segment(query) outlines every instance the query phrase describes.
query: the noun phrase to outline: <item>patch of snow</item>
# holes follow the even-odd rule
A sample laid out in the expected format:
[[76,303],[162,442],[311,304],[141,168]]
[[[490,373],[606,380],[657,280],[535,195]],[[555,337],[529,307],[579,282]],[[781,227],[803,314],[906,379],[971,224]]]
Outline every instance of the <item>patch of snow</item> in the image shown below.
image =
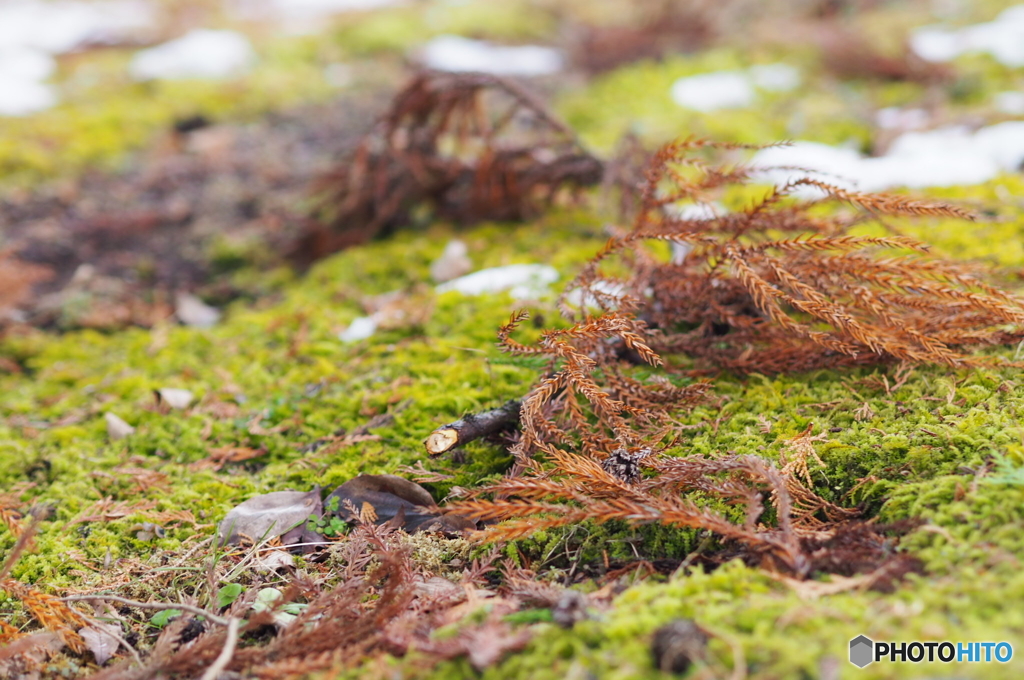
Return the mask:
[[721,216],[725,211],[723,206],[716,202],[712,203],[698,202],[690,202],[682,204],[671,204],[665,208],[670,211],[672,217],[682,220],[706,220],[715,218]]
[[753,104],[756,98],[756,91],[750,78],[746,73],[739,71],[721,71],[682,78],[674,82],[670,91],[670,95],[674,102],[682,107],[706,113],[722,109],[747,107]]
[[902,109],[898,107],[887,107],[877,111],[875,115],[875,122],[881,129],[898,130],[918,130],[926,127],[930,119],[928,112],[921,108]]
[[242,34],[228,30],[196,29],[179,38],[136,53],[129,66],[130,73],[135,80],[196,78],[205,79],[222,79],[231,77],[247,71],[255,60],[255,54],[249,40]]
[[102,0],[94,2],[73,1],[43,2],[39,0],[9,0],[0,4],[0,48],[29,47],[54,54],[67,52],[91,44],[114,44],[135,39],[155,26],[155,16],[151,4],[129,0]]
[[333,15],[356,11],[363,11],[405,4],[405,0],[234,0],[227,3],[229,12],[239,18],[250,20],[268,20],[272,19],[283,20],[290,30],[298,29],[304,32],[323,28],[322,20]]
[[1024,121],[1009,121],[979,129],[973,136],[973,143],[977,145],[978,150],[994,160],[1004,172],[1015,172],[1020,170],[1024,164]]
[[451,72],[481,72],[509,76],[538,76],[556,73],[563,68],[564,61],[560,52],[551,48],[533,45],[513,46],[502,46],[454,35],[441,35],[431,40],[422,48],[420,57],[423,64],[429,68]]
[[943,62],[951,60],[958,56],[966,50],[965,42],[959,31],[951,30],[941,27],[927,26],[915,30],[911,33],[909,41],[911,49],[921,58],[932,62]]
[[[571,291],[565,296],[564,301],[568,306],[578,309],[587,308],[593,310],[601,310],[597,297],[588,290],[577,288]],[[597,280],[590,287],[600,294],[619,299],[625,295],[625,286],[621,283],[605,280]]]
[[[725,214],[725,208],[719,203],[690,202],[682,205],[674,204],[665,207],[673,217],[682,220],[710,220]],[[682,262],[692,250],[692,244],[684,242],[670,241],[671,263],[678,264]]]
[[56,104],[58,99],[53,87],[42,82],[51,76],[57,67],[52,55],[34,48],[18,46],[12,47],[0,48],[0,116],[23,116],[50,108]]
[[377,319],[373,316],[365,316],[354,319],[347,328],[338,335],[340,341],[348,343],[357,342],[371,337],[376,331],[378,323]]
[[993,103],[996,109],[1003,113],[1010,115],[1024,115],[1024,92],[1018,91],[1004,91],[996,94]]
[[758,65],[745,70],[722,71],[681,78],[674,82],[670,90],[670,95],[674,102],[682,107],[706,113],[722,109],[750,107],[756,100],[758,89],[777,92],[793,90],[800,85],[801,78],[798,70],[786,64],[777,64]]
[[52,86],[37,82],[15,78],[8,78],[0,72],[0,116],[24,116],[51,108],[57,103],[58,98]]
[[958,29],[951,29],[940,26],[926,26],[913,31],[910,37],[910,48],[925,60],[936,62],[948,61],[962,54],[974,52],[988,53],[1002,64],[1011,67],[1024,67],[1024,5],[1018,5],[1005,10],[992,21],[973,25]]
[[0,48],[0,74],[7,78],[35,81],[45,80],[54,74],[56,67],[56,62],[49,53],[34,48],[20,47],[13,47],[9,48]]
[[[847,188],[869,191],[877,191],[898,187],[921,188],[980,184],[996,177],[999,173],[1017,171],[1024,162],[1024,122],[1012,121],[979,129],[975,133],[963,127],[952,127],[923,132],[909,132],[898,137],[882,157],[865,157],[856,151],[812,142],[798,142],[790,146],[765,149],[755,155],[751,164],[764,169],[760,174],[766,181],[779,184],[809,176]],[[807,195],[815,195],[810,189]]]
[[801,83],[801,76],[799,70],[787,64],[775,63],[776,64],[757,65],[750,68],[748,72],[755,86],[766,91],[781,92],[791,91],[799,87]]
[[472,296],[509,291],[514,298],[521,299],[536,298],[546,293],[550,285],[559,279],[559,273],[551,266],[535,264],[516,264],[480,270],[436,286],[436,292],[441,293],[456,291],[468,296]]

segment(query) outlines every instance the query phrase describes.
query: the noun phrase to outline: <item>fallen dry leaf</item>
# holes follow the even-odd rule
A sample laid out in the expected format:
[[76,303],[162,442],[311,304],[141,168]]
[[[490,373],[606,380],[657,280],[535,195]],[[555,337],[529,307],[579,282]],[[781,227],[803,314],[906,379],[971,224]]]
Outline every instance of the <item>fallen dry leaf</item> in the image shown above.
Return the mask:
[[221,311],[209,305],[196,296],[188,293],[178,293],[175,297],[175,315],[181,323],[187,326],[204,329],[213,327],[221,318]]
[[235,463],[253,459],[263,455],[267,453],[266,449],[237,446],[227,446],[210,449],[208,457],[189,465],[189,469],[194,471],[205,469],[211,469],[218,470],[228,463]]
[[108,436],[111,441],[117,441],[125,438],[135,432],[135,428],[119,417],[115,414],[108,412],[104,415],[107,428]]
[[185,409],[192,403],[194,396],[192,392],[188,390],[176,388],[160,388],[155,391],[158,403],[164,404],[173,409]]
[[89,626],[80,629],[79,634],[85,642],[87,647],[93,654],[99,666],[103,666],[116,652],[119,645],[120,627],[113,624],[96,622]]
[[456,533],[475,527],[475,523],[456,515],[442,514],[430,494],[419,484],[394,475],[360,475],[341,485],[328,496],[324,503],[345,520],[352,522],[359,521],[364,505],[371,506],[377,524],[389,523],[410,533],[421,531],[438,531],[448,533]]
[[310,517],[319,518],[323,514],[319,486],[310,492],[280,491],[257,496],[242,503],[231,510],[219,524],[218,535],[222,543],[237,544],[244,539],[254,542],[280,536],[285,545],[316,542],[323,539],[320,535],[306,529],[306,522]]

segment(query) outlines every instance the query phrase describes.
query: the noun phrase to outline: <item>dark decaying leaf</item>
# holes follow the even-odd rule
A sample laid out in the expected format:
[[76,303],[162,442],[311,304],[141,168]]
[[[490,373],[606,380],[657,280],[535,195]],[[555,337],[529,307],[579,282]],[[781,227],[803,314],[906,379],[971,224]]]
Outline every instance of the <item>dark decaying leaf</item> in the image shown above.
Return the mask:
[[458,515],[442,514],[430,494],[422,486],[398,476],[386,475],[361,475],[343,484],[332,492],[325,501],[328,508],[336,508],[337,514],[346,521],[358,522],[366,504],[373,509],[377,524],[389,523],[410,533],[422,531],[437,531],[447,533],[456,533],[475,527],[475,523]]
[[222,544],[237,544],[244,540],[253,542],[280,536],[283,544],[288,545],[302,544],[303,551],[308,552],[312,546],[306,544],[322,542],[323,536],[306,528],[309,517],[320,518],[323,512],[319,486],[308,492],[290,491],[278,491],[254,497],[237,506],[228,513],[218,527],[218,537]]

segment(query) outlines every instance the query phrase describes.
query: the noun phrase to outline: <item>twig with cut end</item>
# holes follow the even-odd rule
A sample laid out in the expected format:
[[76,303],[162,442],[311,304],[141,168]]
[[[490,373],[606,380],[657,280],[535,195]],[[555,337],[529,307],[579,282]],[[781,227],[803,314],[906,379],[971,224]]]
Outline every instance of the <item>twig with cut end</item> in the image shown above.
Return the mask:
[[518,400],[510,400],[500,407],[477,414],[469,414],[458,420],[443,426],[433,431],[424,442],[425,447],[431,456],[437,456],[474,440],[492,435],[518,425],[522,402]]
[[238,638],[239,619],[235,618],[231,618],[228,624],[227,633],[223,649],[210,667],[205,671],[200,680],[216,680],[219,675],[227,666],[231,661],[234,654]]
[[229,625],[230,620],[213,614],[197,606],[180,603],[172,603],[142,602],[131,600],[117,596],[101,594],[90,594],[86,595],[71,596],[63,598],[64,602],[98,600],[111,601],[142,609],[161,610],[177,609],[204,617],[208,620],[219,625]]

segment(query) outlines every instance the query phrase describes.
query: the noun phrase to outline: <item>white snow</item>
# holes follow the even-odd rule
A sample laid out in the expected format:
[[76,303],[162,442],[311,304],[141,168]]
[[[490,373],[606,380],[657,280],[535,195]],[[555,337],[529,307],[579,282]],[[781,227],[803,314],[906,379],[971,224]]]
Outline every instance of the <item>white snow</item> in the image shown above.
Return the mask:
[[135,54],[129,66],[130,73],[136,80],[197,78],[204,79],[225,79],[245,72],[255,62],[255,54],[249,40],[243,35],[235,31],[225,30],[196,29],[181,37],[149,49],[142,50]]
[[898,107],[887,107],[877,111],[875,117],[876,124],[883,129],[907,131],[912,130],[918,130],[926,127],[930,119],[928,112],[923,109],[918,108],[902,109]]
[[757,65],[750,68],[748,72],[752,81],[758,88],[769,91],[780,92],[795,90],[801,84],[801,78],[799,70],[787,64],[777,63],[775,64]]
[[[710,220],[725,214],[727,210],[719,203],[692,202],[681,205],[677,204],[666,206],[671,212],[673,217],[683,220]],[[671,241],[670,246],[671,261],[675,264],[682,263],[692,250],[692,246],[690,243]]]
[[0,48],[0,116],[23,116],[50,108],[57,103],[57,96],[53,87],[42,82],[51,76],[56,67],[54,59],[47,53],[33,48],[23,47]]
[[752,81],[746,73],[739,71],[722,71],[678,79],[671,87],[670,94],[674,102],[682,107],[706,113],[721,109],[740,108],[752,105],[756,98],[756,91]]
[[305,32],[324,28],[322,20],[333,15],[356,11],[363,11],[405,4],[404,0],[230,0],[226,5],[230,13],[242,19],[251,20],[268,20],[275,19],[285,22],[287,30]]
[[979,184],[994,178],[1002,172],[1015,172],[1024,162],[1024,121],[1012,121],[982,128],[974,132],[962,127],[950,127],[924,132],[908,132],[895,139],[887,153],[878,157],[865,157],[855,150],[830,146],[812,142],[797,142],[790,146],[765,149],[755,155],[752,164],[765,169],[760,175],[767,181],[781,184],[797,178],[809,176],[847,188],[875,191],[898,187],[921,188]]
[[1015,67],[1024,66],[1024,5],[1017,5],[1002,12],[995,20],[958,29],[952,29],[941,26],[928,26],[917,29],[910,35],[910,45],[914,52],[924,59],[935,62],[948,61],[962,54],[976,52],[986,52],[1006,66]]
[[670,95],[674,102],[682,107],[706,113],[722,109],[750,107],[756,101],[758,89],[778,92],[792,90],[799,86],[801,80],[799,71],[789,65],[778,63],[754,66],[746,70],[721,71],[681,78],[675,81],[670,90]]
[[517,46],[502,46],[454,35],[441,35],[431,40],[422,48],[420,58],[424,65],[433,69],[452,72],[467,72],[474,71],[509,76],[538,76],[556,73],[562,69],[564,60],[560,52],[551,48],[531,45]]
[[107,44],[136,39],[139,33],[153,29],[155,18],[151,5],[133,0],[99,0],[95,2],[84,2],[68,0],[53,2],[43,2],[39,0],[8,0],[0,3],[0,49],[15,47],[30,47],[54,54],[68,52],[88,44]]
[[50,54],[34,48],[18,47],[11,48],[0,48],[0,73],[9,78],[37,81],[41,81],[50,77],[56,71],[56,62]]
[[997,93],[994,97],[993,104],[998,111],[1010,115],[1024,115],[1024,92],[1018,91],[1005,91]]
[[521,299],[537,298],[547,292],[550,285],[559,279],[559,273],[551,266],[535,264],[515,264],[481,270],[438,285],[435,289],[438,294],[455,290],[467,296],[472,296],[509,291],[514,298]]
[[132,0],[99,0],[95,2],[22,0],[0,0],[0,116],[24,116],[51,108],[59,99],[55,87],[44,82],[55,71],[55,63],[51,55],[67,52],[92,44],[109,44],[137,39],[155,26],[153,10],[145,3]]
[[371,337],[376,331],[378,323],[377,319],[372,316],[359,317],[352,321],[348,327],[343,331],[338,336],[341,341],[350,343],[360,341]]
[[[570,307],[581,309],[585,308],[599,311],[602,307],[598,303],[598,299],[588,290],[577,288],[569,292],[565,297],[564,302]],[[602,295],[605,305],[614,309],[618,305],[608,300],[607,297],[621,298],[626,294],[624,284],[607,280],[598,280],[591,284],[591,288]]]

